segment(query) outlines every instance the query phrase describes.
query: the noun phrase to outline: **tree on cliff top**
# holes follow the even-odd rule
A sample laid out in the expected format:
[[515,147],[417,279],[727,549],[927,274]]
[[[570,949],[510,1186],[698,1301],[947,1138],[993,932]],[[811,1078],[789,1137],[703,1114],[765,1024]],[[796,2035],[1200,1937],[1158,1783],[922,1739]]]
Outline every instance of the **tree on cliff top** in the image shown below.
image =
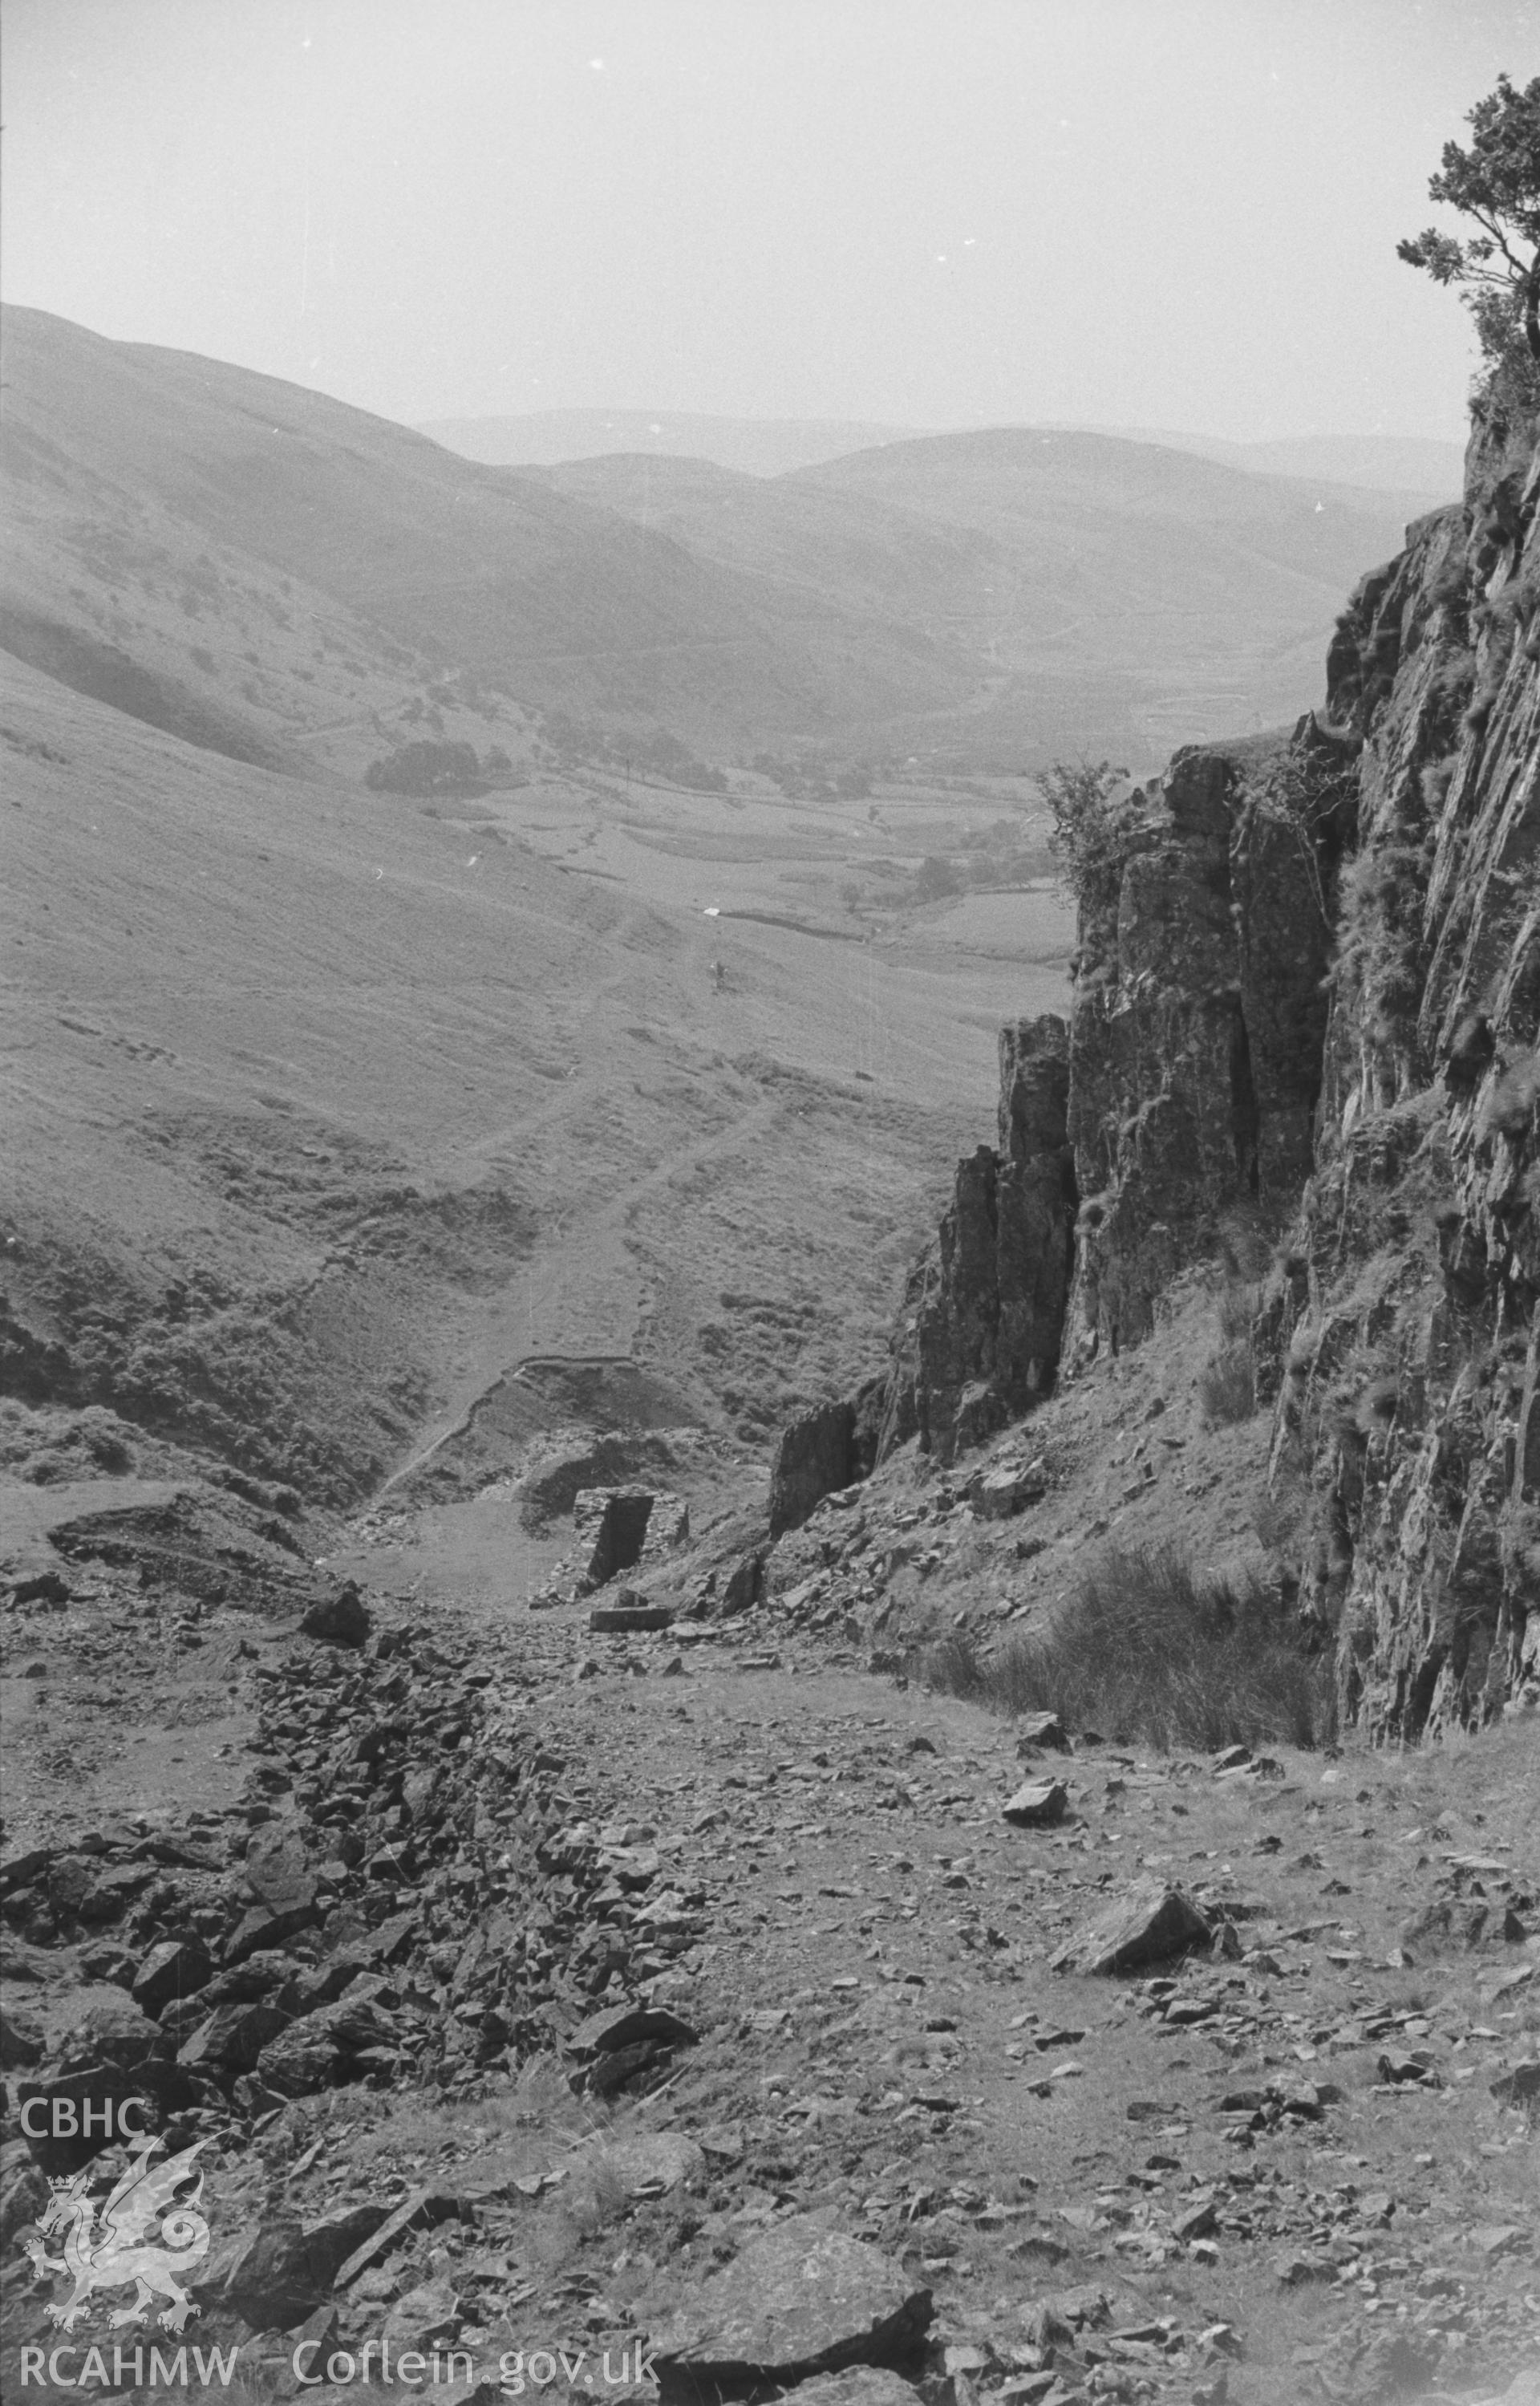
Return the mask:
[[1048,846],[1058,864],[1061,879],[1078,902],[1085,900],[1108,879],[1121,858],[1114,795],[1129,772],[1104,760],[1095,765],[1084,757],[1076,766],[1058,761],[1034,778],[1053,820]]
[[1462,285],[1491,376],[1514,380],[1530,403],[1540,401],[1540,76],[1519,91],[1504,73],[1495,90],[1467,114],[1474,135],[1468,149],[1452,141],[1444,146],[1441,169],[1430,178],[1429,196],[1472,219],[1480,231],[1462,241],[1434,227],[1397,244],[1398,256],[1445,285]]

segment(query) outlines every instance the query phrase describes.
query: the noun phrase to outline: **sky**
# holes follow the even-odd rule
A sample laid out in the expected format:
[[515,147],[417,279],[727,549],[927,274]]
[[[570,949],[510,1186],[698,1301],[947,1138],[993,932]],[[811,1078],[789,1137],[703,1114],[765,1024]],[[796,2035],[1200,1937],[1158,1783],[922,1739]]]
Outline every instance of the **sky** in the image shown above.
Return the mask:
[[1522,82],[1540,70],[1539,0],[6,0],[3,292],[112,335],[217,355],[404,421],[582,407],[873,420],[923,428],[1041,420],[1179,429],[1246,442],[1307,432],[1462,437],[1474,345],[1459,304],[1394,258],[1395,241],[1434,219],[1426,179],[1502,68]]

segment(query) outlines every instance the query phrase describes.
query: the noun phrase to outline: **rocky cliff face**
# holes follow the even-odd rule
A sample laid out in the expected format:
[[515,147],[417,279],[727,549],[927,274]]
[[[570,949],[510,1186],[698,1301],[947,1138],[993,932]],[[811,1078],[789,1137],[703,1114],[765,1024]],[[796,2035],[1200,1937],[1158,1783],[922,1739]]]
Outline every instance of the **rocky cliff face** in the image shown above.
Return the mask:
[[1251,1309],[1253,1392],[1275,1411],[1274,1480],[1296,1533],[1287,1578],[1335,1656],[1344,1711],[1387,1737],[1483,1718],[1540,1674],[1540,447],[1495,422],[1473,439],[1465,503],[1419,521],[1399,558],[1364,579],[1343,614],[1328,659],[1326,705],[1288,734],[1179,753],[1162,782],[1122,805],[1109,865],[1083,896],[1072,1015],[1004,1031],[999,1142],[959,1165],[953,1206],[908,1288],[877,1412],[882,1454],[913,1435],[945,1458],[1041,1398],[1057,1374],[1158,1337],[1160,1297],[1177,1273],[1213,1261]]
[[1340,831],[1335,808],[1341,753],[1307,727],[1293,739],[1179,753],[1157,791],[1137,792],[1124,811],[1117,865],[1083,900],[1071,1029],[1068,1125],[1081,1197],[1069,1323],[1070,1352],[1079,1363],[1150,1337],[1160,1294],[1184,1264],[1238,1243],[1293,1202],[1308,1169],[1327,1013],[1323,989]]
[[1001,1084],[996,1148],[982,1147],[957,1166],[954,1196],[935,1242],[910,1277],[896,1335],[891,1371],[876,1405],[879,1458],[917,1433],[925,1448],[948,1461],[958,1447],[977,1442],[1048,1393],[1057,1368],[1068,1291],[1075,1191],[1074,1163],[1066,1127],[1069,1083],[1068,1033],[1062,1019],[1047,1015],[1005,1026],[999,1040]]
[[1342,1705],[1378,1734],[1414,1736],[1432,1723],[1479,1720],[1540,1675],[1540,447],[1482,427],[1472,443],[1465,506],[1420,522],[1402,558],[1361,586],[1341,623],[1329,664],[1328,710],[1362,738],[1352,851],[1342,876],[1312,1172],[1265,1295],[1260,1335],[1279,1378],[1276,1465],[1308,1478],[1311,1498],[1301,1606],[1335,1635]]

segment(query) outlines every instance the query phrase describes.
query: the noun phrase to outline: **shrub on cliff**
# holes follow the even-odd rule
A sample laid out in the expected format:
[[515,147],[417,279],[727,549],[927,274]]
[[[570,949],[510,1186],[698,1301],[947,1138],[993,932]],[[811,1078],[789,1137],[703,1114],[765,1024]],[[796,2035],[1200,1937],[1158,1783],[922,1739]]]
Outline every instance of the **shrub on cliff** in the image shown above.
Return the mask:
[[1116,872],[1120,858],[1118,822],[1112,796],[1128,772],[1103,760],[1094,765],[1084,758],[1075,767],[1057,761],[1034,779],[1050,811],[1053,826],[1048,843],[1065,884],[1079,903],[1095,895]]
[[1071,1729],[1095,1727],[1108,1736],[1208,1749],[1270,1741],[1312,1748],[1329,1739],[1335,1727],[1330,1671],[1306,1647],[1297,1620],[1275,1592],[1251,1578],[1205,1578],[1174,1548],[1111,1549],[1087,1572],[1043,1635],[1017,1640],[996,1656],[982,1658],[962,1635],[933,1649],[923,1666],[929,1686],[989,1705],[1012,1716],[1035,1710],[1055,1710]]

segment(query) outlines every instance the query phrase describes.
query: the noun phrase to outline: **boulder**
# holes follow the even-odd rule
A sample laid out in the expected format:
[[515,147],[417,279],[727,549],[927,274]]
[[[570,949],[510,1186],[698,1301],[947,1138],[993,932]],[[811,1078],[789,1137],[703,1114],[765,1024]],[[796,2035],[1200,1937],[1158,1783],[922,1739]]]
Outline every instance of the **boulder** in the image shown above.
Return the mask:
[[1434,2058],[1427,2048],[1414,2049],[1391,2048],[1378,2057],[1377,2069],[1380,2082],[1389,2086],[1419,2086],[1436,2088],[1443,2086]]
[[796,2393],[798,2406],[917,2406],[919,2393],[911,2384],[891,2369],[858,2364],[841,2371],[819,2374],[799,2385]]
[[1016,1516],[1046,1493],[1046,1476],[1040,1461],[1024,1465],[1010,1464],[998,1465],[981,1474],[974,1481],[969,1496],[974,1517],[990,1521]]
[[389,2253],[406,2232],[435,2227],[445,2220],[458,2217],[462,2213],[462,2201],[457,2194],[428,2188],[417,2189],[363,2233],[355,2248],[335,2266],[332,2275],[332,2286],[345,2290],[371,2265]]
[[374,1622],[356,1581],[346,1581],[332,1595],[317,1600],[304,1614],[300,1625],[302,1634],[322,1642],[342,1647],[361,1648],[371,1635]]
[[459,2331],[461,2317],[459,2298],[447,2279],[436,2278],[421,2283],[405,2293],[389,2310],[381,2333],[396,2356],[408,2350],[429,2351],[437,2343],[451,2342]]
[[78,1959],[80,1974],[91,1982],[107,1983],[131,1991],[137,1967],[134,1957],[127,1948],[112,1940],[105,1940],[83,1949]]
[[1014,1792],[1002,1808],[1003,1818],[1017,1827],[1052,1827],[1062,1821],[1067,1809],[1067,1790],[1062,1783],[1053,1779],[1025,1783]]
[[1398,1933],[1399,1945],[1413,1963],[1442,1953],[1463,1951],[1479,1946],[1488,1930],[1490,1908],[1477,1899],[1438,1898],[1418,1911],[1403,1924]]
[[1050,1710],[1023,1714],[1017,1724],[1017,1750],[1019,1757],[1041,1749],[1068,1752],[1069,1737],[1059,1715]]
[[279,2096],[292,2098],[315,2094],[333,2086],[342,2061],[340,2056],[329,2034],[306,2023],[298,2023],[278,2031],[262,2045],[256,2061],[256,2072],[265,2087]]
[[1178,1956],[1191,1946],[1209,1942],[1209,1927],[1202,1912],[1183,1892],[1151,1877],[1137,1881],[1085,1924],[1051,1958],[1051,1968],[1103,1975],[1131,1971]]
[[121,1990],[111,1987],[88,1991],[88,1999],[69,2031],[64,2046],[69,2059],[96,2059],[126,2073],[138,2070],[156,2049],[160,2035],[155,2024],[141,2011],[136,2002]]
[[150,2017],[158,2017],[168,2004],[199,1992],[212,1977],[213,1965],[201,1942],[168,1938],[151,1948],[132,1982],[131,1994],[135,2004]]
[[664,2045],[655,2041],[643,2041],[598,2055],[573,2078],[573,2087],[597,2099],[616,2096],[632,2080],[666,2063],[671,2051]]
[[310,2272],[320,2288],[329,2288],[340,2268],[388,2219],[388,2209],[373,2201],[360,2201],[338,2207],[304,2227],[304,2245]]
[[725,1616],[731,1617],[749,1609],[760,1601],[764,1592],[766,1555],[764,1549],[756,1549],[744,1553],[735,1562],[723,1585],[721,1609]]
[[299,2215],[288,2211],[265,2215],[255,2229],[240,2235],[211,2257],[205,2277],[219,2303],[233,2308],[254,2330],[290,2329],[305,2319],[323,2302],[331,2281],[318,2278]]
[[47,1892],[52,1911],[61,1923],[68,1924],[78,1918],[82,1906],[95,1882],[96,1873],[91,1862],[77,1855],[55,1857],[48,1867]]
[[612,2053],[643,2043],[669,2046],[696,2045],[699,2034],[688,2022],[663,2005],[635,2003],[603,2009],[588,2017],[571,2034],[567,2042],[569,2051],[581,2058]]
[[29,1886],[40,1873],[46,1872],[51,1860],[50,1850],[40,1846],[12,1850],[0,1860],[0,1894],[7,1894],[15,1889]]
[[1501,2075],[1491,2084],[1491,2093],[1503,2104],[1540,2109],[1540,2059],[1521,2062]]
[[21,1570],[10,1575],[5,1583],[5,1592],[8,1601],[16,1605],[34,1603],[63,1606],[70,1601],[72,1591],[67,1581],[57,1569],[50,1566],[34,1570]]
[[278,1819],[259,1828],[250,1838],[243,1869],[245,1888],[254,1903],[225,1946],[224,1960],[227,1966],[238,1964],[256,1952],[276,1948],[314,1918],[317,1884],[308,1868],[303,1839],[290,1824]]
[[1440,2360],[1441,2343],[1414,2333],[1381,2329],[1369,2336],[1352,2357],[1350,2396],[1357,2399],[1377,2401],[1410,2399],[1427,2393]]
[[0,2071],[12,2071],[32,2066],[40,2060],[44,2052],[44,2033],[42,2025],[28,2015],[17,2013],[7,2005],[0,2005]]
[[314,1884],[308,1877],[304,1842],[298,1832],[279,1820],[259,1827],[249,1838],[244,1866],[244,1880],[255,1900],[278,1914],[314,1902]]
[[279,2007],[261,2001],[219,2006],[199,2026],[179,2050],[177,2061],[185,2071],[220,2073],[253,2071],[267,2043],[289,2025],[290,2016]]
[[96,1875],[78,1907],[79,1918],[88,1923],[105,1923],[114,1920],[159,1875],[154,1863],[118,1864]]
[[595,1633],[655,1632],[670,1627],[674,1618],[674,1610],[671,1606],[644,1602],[638,1596],[635,1602],[624,1600],[632,1592],[622,1591],[622,1600],[612,1605],[596,1606],[590,1611],[589,1625]]
[[772,1465],[770,1502],[770,1531],[772,1539],[804,1522],[824,1496],[847,1487],[860,1475],[855,1456],[855,1408],[848,1398],[823,1403],[800,1413],[781,1431]]
[[899,2367],[916,2362],[932,2317],[931,2293],[899,2265],[866,2243],[851,2238],[823,2215],[796,2215],[750,2241],[731,2265],[704,2281],[652,2336],[651,2353],[662,2406],[696,2406],[859,2366]]
[[318,2039],[323,2038],[344,2055],[356,2055],[377,2048],[396,2048],[401,2034],[374,1997],[354,1990],[313,2017],[307,2027]]
[[[16,2106],[23,2111],[34,2098],[47,2101],[42,2133],[29,2140],[30,2151],[48,2176],[62,2177],[77,2172],[115,2142],[99,2129],[84,2130],[84,2111],[88,2103],[99,2118],[103,2103],[149,2100],[162,2111],[180,2111],[200,2102],[196,2079],[173,2062],[148,2051],[138,2055],[125,2043],[117,2059],[91,2054],[89,2038],[78,2030],[69,2039],[62,2055],[48,2059],[18,2076],[12,2093]],[[76,2107],[76,2134],[54,2138],[50,2129],[54,2102],[71,2100]],[[155,2026],[148,2021],[143,2025],[150,2045],[161,2044]]]
[[49,2201],[49,2177],[35,2159],[24,2139],[11,2139],[0,2145],[0,2248],[8,2251],[15,2233],[41,2215]]
[[262,1904],[247,1912],[224,1946],[224,1959],[227,1965],[239,1965],[254,1955],[281,1948],[289,1938],[314,1919],[314,1908],[297,1908],[288,1913],[275,1913]]
[[[657,2197],[687,2185],[702,2172],[706,2158],[699,2144],[681,2131],[640,2130],[607,2145],[604,2158],[607,2173],[619,2180],[628,2197],[641,2201]],[[574,2165],[581,2165],[582,2157],[572,2158]]]

